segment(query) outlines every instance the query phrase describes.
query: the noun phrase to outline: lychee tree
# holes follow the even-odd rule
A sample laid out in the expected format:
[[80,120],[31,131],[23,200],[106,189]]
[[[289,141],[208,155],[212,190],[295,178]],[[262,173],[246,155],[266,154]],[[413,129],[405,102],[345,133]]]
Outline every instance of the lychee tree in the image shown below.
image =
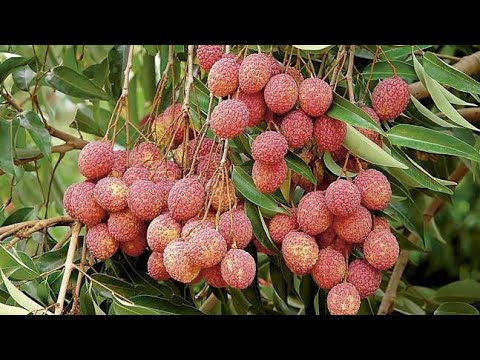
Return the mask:
[[[462,234],[479,224],[459,230],[456,203],[461,200],[474,213],[476,203],[465,198],[465,188],[478,190],[479,139],[475,123],[479,121],[480,83],[475,79],[480,71],[480,49],[474,46],[406,45],[120,45],[30,46],[2,45],[0,51],[0,193],[3,205],[0,214],[0,314],[303,314],[308,315],[393,314],[477,314],[480,296],[478,244]],[[430,281],[429,272],[448,272],[448,276]],[[442,262],[442,251],[455,260]]]

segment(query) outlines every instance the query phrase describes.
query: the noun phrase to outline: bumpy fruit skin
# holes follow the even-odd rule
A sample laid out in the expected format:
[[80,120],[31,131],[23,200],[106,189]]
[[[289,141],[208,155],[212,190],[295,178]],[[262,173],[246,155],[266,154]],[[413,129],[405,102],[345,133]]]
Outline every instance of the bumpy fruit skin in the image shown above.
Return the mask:
[[109,142],[101,141],[95,141],[86,145],[81,151],[78,160],[78,169],[83,176],[89,180],[93,180],[107,176],[112,170],[114,154],[112,146]]
[[[324,167],[321,159],[316,158],[313,162],[312,170],[317,182],[317,189],[322,190],[326,189],[329,184],[325,185],[323,183],[324,178],[328,178],[328,174],[326,177],[325,174]],[[315,190],[315,185],[306,178],[296,173],[292,172],[292,181],[295,185],[300,187],[306,192],[310,192]],[[314,156],[310,151],[302,153],[298,156],[309,166]],[[324,188],[321,188],[323,184],[324,186]]]
[[311,272],[312,277],[316,284],[321,288],[327,290],[342,282],[346,272],[346,264],[344,256],[339,252],[331,248],[327,248],[320,250],[317,261]]
[[180,238],[182,229],[181,224],[175,220],[168,214],[162,214],[152,220],[148,227],[147,232],[147,241],[148,245],[152,251],[157,252],[163,252],[166,247],[169,243],[175,239]]
[[332,226],[331,225],[328,229],[321,233],[317,235],[316,234],[317,245],[318,243],[320,249],[322,249],[326,248],[332,244],[337,236]]
[[126,255],[134,257],[138,257],[144,253],[146,249],[147,245],[146,237],[143,233],[142,235],[137,237],[134,241],[124,242],[120,243],[120,248]]
[[325,200],[328,208],[333,215],[343,217],[352,215],[358,208],[361,202],[361,197],[360,192],[352,182],[342,179],[338,179],[329,185],[325,193]]
[[272,193],[280,188],[280,187],[287,177],[288,173],[288,169],[285,160],[281,159],[280,161],[271,165],[259,161],[255,161],[252,170],[252,177],[255,185],[258,190],[263,193]]
[[222,277],[229,287],[237,289],[245,289],[252,283],[255,278],[256,270],[256,266],[255,261],[249,253],[240,249],[229,249],[221,263],[221,273]]
[[151,181],[157,183],[162,180],[173,181],[180,180],[182,176],[182,170],[174,161],[170,160],[165,160],[161,161],[156,161],[152,163],[150,170],[150,175]]
[[356,315],[360,307],[361,300],[359,293],[355,287],[355,286],[349,283],[341,283],[332,288],[329,292],[327,298],[327,306],[329,311],[331,315]]
[[211,205],[214,210],[218,210],[222,213],[233,207],[233,206],[237,200],[237,197],[235,193],[235,188],[233,183],[230,178],[226,178],[226,181],[222,181],[220,177],[220,179],[215,186],[215,189],[212,189],[213,183],[211,179],[206,185],[207,193],[212,196]]
[[372,217],[369,211],[365,207],[361,206],[351,215],[346,217],[340,217],[336,216],[334,219],[333,224],[334,229],[338,236],[340,236],[344,240],[348,242],[358,244],[363,242],[366,238],[372,228]]
[[263,163],[271,165],[280,161],[284,158],[288,151],[288,146],[286,138],[281,134],[275,131],[265,131],[256,137],[252,144],[251,151],[252,156],[255,161],[260,161]]
[[199,232],[206,229],[215,229],[215,225],[214,221],[209,220],[208,216],[206,219],[202,221],[202,219],[194,218],[191,219],[186,222],[181,231],[181,238],[183,238],[187,241],[194,236]]
[[324,115],[316,119],[314,126],[313,135],[316,143],[320,151],[325,151],[332,152],[340,149],[341,148],[346,135],[346,125],[343,121],[336,120],[326,115]]
[[219,231],[226,241],[229,249],[232,247],[235,241],[236,248],[243,249],[249,244],[253,236],[253,230],[252,225],[249,219],[245,214],[243,209],[233,209],[221,214],[219,221]]
[[223,236],[215,229],[205,229],[195,234],[188,242],[188,251],[187,253],[191,262],[196,265],[202,268],[208,268],[220,263],[227,251],[227,244]]
[[170,279],[170,276],[167,271],[164,264],[163,257],[163,253],[157,252],[153,252],[149,257],[147,263],[147,271],[149,276],[153,279],[157,281],[164,281]]
[[275,114],[285,114],[293,108],[298,98],[298,86],[294,79],[289,74],[280,74],[272,77],[268,82],[264,90],[264,96],[267,107]]
[[204,71],[208,72],[216,62],[222,58],[223,54],[223,45],[199,45],[196,52],[199,65]]
[[109,232],[105,223],[100,223],[88,229],[86,237],[86,241],[87,247],[91,255],[96,258],[100,260],[105,260],[111,258],[116,252],[118,250],[119,244],[113,237]]
[[405,81],[395,75],[394,77],[382,80],[376,85],[372,93],[372,107],[381,120],[387,120],[391,121],[398,117],[406,108],[410,99],[410,93],[408,85]]
[[127,202],[129,208],[136,217],[142,220],[148,221],[153,219],[162,212],[165,202],[165,198],[162,198],[162,194],[159,187],[154,182],[146,180],[139,180],[128,188]]
[[282,67],[281,65],[273,56],[269,55],[266,57],[268,58],[270,63],[271,77],[272,77],[281,73],[282,71]]
[[381,210],[387,207],[390,201],[392,193],[390,184],[386,176],[379,171],[374,169],[369,169],[360,172],[354,180],[354,183],[360,191],[362,205],[371,210]]
[[204,179],[208,180],[212,178],[220,164],[222,156],[220,153],[212,153],[211,155],[209,154],[200,158],[199,159],[198,164],[196,170],[196,174],[197,174]]
[[91,182],[86,181],[84,182],[70,185],[64,193],[64,206],[67,212],[70,216],[79,220],[87,226],[93,226],[100,223],[105,216],[105,210],[95,201],[94,192],[95,184]]
[[[340,237],[338,235],[329,246],[331,248],[337,251],[343,255],[344,257],[348,257],[351,253],[352,249],[352,243],[347,242]],[[359,245],[363,245],[361,244],[356,244]]]
[[312,137],[313,131],[313,121],[304,111],[300,110],[293,110],[286,115],[283,119],[281,125],[281,131],[284,136],[287,140],[288,146],[294,149],[302,148]]
[[168,196],[168,206],[172,218],[178,221],[184,221],[196,216],[204,205],[206,194],[205,188],[199,180],[195,178],[183,178],[175,183]]
[[169,193],[176,181],[161,180],[156,183],[157,189],[159,196],[159,198],[162,202],[162,212],[164,212],[168,210],[167,206],[167,202]]
[[114,238],[119,242],[126,242],[135,240],[139,236],[141,236],[145,228],[145,224],[139,219],[127,208],[119,212],[111,213],[107,223],[108,223],[108,229]]
[[304,78],[300,71],[293,67],[289,66],[285,68],[285,73],[291,76],[295,81],[298,86],[304,81]]
[[264,88],[271,76],[270,62],[267,56],[263,54],[251,54],[244,59],[239,70],[239,85],[241,90],[246,93],[249,94],[255,93],[260,91]]
[[322,191],[314,191],[307,194],[300,200],[297,215],[297,220],[301,230],[308,234],[313,236],[321,233],[327,230],[332,223],[333,219],[333,215],[327,208],[324,195]]
[[390,231],[390,224],[388,220],[387,219],[375,216],[373,218],[373,229],[376,230],[383,230]]
[[290,209],[292,215],[278,213],[274,215],[270,221],[268,225],[268,229],[271,237],[274,242],[281,244],[288,233],[298,228],[297,215],[297,209]]
[[399,254],[399,246],[395,237],[391,232],[384,230],[373,230],[367,237],[363,246],[363,251],[366,259],[374,268],[381,270],[387,270],[393,266],[398,258]]
[[211,114],[210,125],[213,133],[223,139],[236,137],[242,133],[248,125],[249,114],[247,106],[242,101],[236,100],[225,100],[215,107]]
[[[205,137],[202,141],[200,147],[198,151],[195,166],[198,162],[199,158],[215,152],[214,150],[215,142],[210,139]],[[187,150],[186,163],[189,169],[192,163],[195,153],[196,147],[200,138],[201,137],[197,137],[199,138],[190,140],[187,144]],[[181,143],[174,152],[174,159],[176,163],[179,167],[182,167],[183,159],[184,145],[185,144]]]
[[248,94],[241,91],[233,98],[243,102],[246,106],[248,110],[249,114],[248,123],[248,127],[253,127],[259,124],[265,117],[266,110],[267,108],[265,103],[264,96],[262,91],[254,93]]
[[130,186],[133,184],[137,181],[142,180],[148,180],[150,175],[150,171],[146,168],[144,167],[132,167],[128,169],[124,173],[123,177],[123,181],[128,185],[126,186]]
[[130,158],[130,167],[140,166],[150,168],[154,161],[160,160],[161,156],[160,150],[158,148],[155,144],[146,142],[142,142],[134,147],[131,153]]
[[317,78],[308,78],[301,83],[299,87],[299,100],[300,106],[309,116],[316,117],[324,115],[331,105],[333,100],[333,95],[331,87],[324,80]]
[[165,249],[163,255],[164,265],[169,275],[176,280],[183,283],[189,283],[199,275],[201,268],[193,264],[188,257],[188,243],[180,240],[176,240],[169,243]]
[[233,94],[237,90],[239,83],[238,77],[239,75],[239,68],[240,66],[236,60],[231,58],[222,58],[215,63],[210,70],[207,83],[209,89],[213,95],[218,97],[222,97]]
[[282,254],[286,264],[291,271],[296,274],[301,275],[308,274],[318,260],[319,249],[314,237],[299,231],[290,231],[285,237],[282,243]]
[[361,298],[365,298],[374,294],[379,287],[381,282],[381,271],[371,266],[366,260],[358,259],[351,262],[348,269],[347,282],[355,286],[359,293]]
[[113,161],[112,170],[110,174],[110,176],[114,177],[121,178],[126,170],[127,166],[126,162],[127,162],[126,150],[115,150],[113,153]]
[[166,110],[155,119],[152,125],[154,132],[154,138],[157,143],[166,146],[170,146],[172,138],[175,138],[171,146],[174,148],[183,140],[185,125],[187,119],[182,109],[183,105],[179,103],[168,106]]
[[212,267],[202,269],[200,273],[205,280],[208,284],[209,285],[215,288],[223,288],[227,287],[227,283],[223,280],[221,272],[221,263],[220,263]]
[[253,238],[253,241],[252,241],[256,248],[257,252],[262,253],[263,253],[269,256],[273,256],[277,254],[276,253],[266,248],[255,238]]
[[94,196],[97,203],[104,209],[110,212],[120,211],[127,207],[127,192],[128,188],[126,184],[123,180],[117,178],[111,177],[107,177],[98,181],[94,189]]
[[[381,147],[382,145],[382,139],[381,134],[378,133],[372,130],[367,129],[359,127],[356,127],[357,130],[366,137]],[[362,106],[361,109],[367,113],[373,121],[379,125],[380,125],[380,120],[378,116],[372,108],[366,106]]]

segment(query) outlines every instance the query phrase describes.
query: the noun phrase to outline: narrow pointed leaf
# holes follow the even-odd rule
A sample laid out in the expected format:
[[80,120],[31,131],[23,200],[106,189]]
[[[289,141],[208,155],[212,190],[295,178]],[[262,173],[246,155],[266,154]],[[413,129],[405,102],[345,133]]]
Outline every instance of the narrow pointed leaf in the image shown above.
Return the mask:
[[0,83],[2,83],[14,69],[22,66],[26,65],[32,61],[32,59],[23,57],[12,57],[7,59],[0,64]]
[[442,119],[427,108],[419,101],[413,96],[411,94],[410,98],[412,102],[418,111],[424,116],[435,123],[436,124],[440,126],[450,128],[455,128],[459,126],[450,123]]
[[[374,64],[372,73],[372,64],[368,65],[361,74],[368,79],[370,76],[370,72],[372,75],[371,80],[377,80],[386,78],[394,76],[393,70],[391,65],[386,61],[379,61]],[[389,62],[396,68],[396,74],[403,79],[412,82],[418,79],[418,78],[412,65],[408,63],[402,61],[398,61],[394,60]]]
[[315,185],[317,184],[316,179],[312,171],[308,165],[297,155],[290,151],[289,150],[286,156],[285,155],[285,160],[289,169],[293,170],[296,173],[302,176]]
[[44,156],[49,160],[51,159],[51,136],[47,129],[44,126],[40,118],[37,114],[32,111],[27,111],[19,114],[17,117],[19,120],[20,126],[26,129],[29,133],[32,139],[35,143]]
[[[329,152],[325,152],[323,156],[324,163],[328,170],[337,176],[345,177],[345,174],[341,166],[338,165],[333,159],[330,153]],[[351,173],[353,172],[346,171],[346,176],[350,178],[356,177],[356,173]]]

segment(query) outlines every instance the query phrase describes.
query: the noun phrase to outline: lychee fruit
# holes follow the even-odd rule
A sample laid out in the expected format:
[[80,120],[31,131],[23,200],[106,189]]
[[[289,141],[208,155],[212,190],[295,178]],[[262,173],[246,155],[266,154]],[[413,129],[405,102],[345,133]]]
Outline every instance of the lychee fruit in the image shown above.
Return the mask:
[[272,256],[276,255],[276,253],[266,248],[254,237],[252,241],[256,248],[257,252],[262,253],[263,253],[268,256]]
[[64,194],[64,206],[68,214],[88,226],[93,226],[101,222],[105,216],[105,211],[95,200],[94,192],[95,184],[86,180],[85,182],[73,184],[68,187]]
[[137,181],[142,180],[148,180],[150,175],[150,172],[148,168],[137,166],[139,167],[132,167],[127,169],[124,174],[123,177],[124,182],[129,186],[130,186]]
[[[343,255],[346,259],[351,253],[352,249],[352,243],[347,242],[340,237],[338,235],[329,246],[331,248],[337,251]],[[360,244],[356,244],[358,245],[362,245],[361,242]]]
[[282,71],[282,67],[280,63],[271,55],[267,56],[268,60],[269,58],[271,74],[272,77],[281,73]]
[[290,66],[287,66],[285,69],[285,74],[287,74],[291,76],[295,81],[298,86],[304,81],[304,78],[301,72],[295,68]]
[[349,266],[348,271],[347,282],[355,286],[359,293],[361,298],[365,298],[374,294],[379,287],[381,282],[381,271],[371,266],[366,260],[358,259],[351,262]]
[[[315,178],[317,182],[317,190],[324,190],[321,188],[325,175],[324,167],[322,161],[322,160],[317,158],[313,162],[312,171]],[[306,192],[310,192],[315,190],[315,185],[308,179],[295,172],[292,172],[292,181],[295,185],[300,187]],[[314,156],[310,151],[302,153],[298,155],[308,166],[310,163]],[[328,183],[325,187],[325,190],[328,185]]]
[[92,256],[100,260],[105,260],[111,258],[116,252],[118,250],[119,244],[113,237],[109,232],[106,223],[101,223],[96,225],[89,228],[87,232],[86,239],[86,244],[89,251]]
[[352,215],[358,208],[361,202],[361,197],[360,192],[356,186],[352,182],[342,179],[338,179],[330,184],[325,193],[325,201],[328,208],[333,215],[343,217]]
[[264,119],[267,107],[266,106],[263,93],[262,91],[254,93],[248,94],[241,91],[233,98],[243,102],[246,106],[248,110],[249,114],[248,123],[248,127],[253,127],[257,125]]
[[326,115],[324,115],[316,119],[314,126],[313,135],[316,143],[320,151],[325,151],[332,152],[337,150],[341,148],[345,138],[346,134],[346,123],[332,118]]
[[211,115],[210,124],[212,130],[214,134],[223,139],[236,137],[242,133],[248,125],[249,112],[247,106],[242,101],[236,100],[225,100],[216,106]]
[[[213,153],[199,158],[198,164],[196,169],[196,173],[203,179],[207,180],[211,179],[219,167],[221,162],[222,155],[219,153]],[[230,165],[227,161],[226,166]]]
[[125,182],[119,178],[111,177],[107,177],[98,181],[94,189],[94,196],[97,203],[104,209],[110,212],[120,211],[127,207],[127,192],[128,188]]
[[390,225],[389,221],[385,218],[374,216],[373,219],[373,229],[376,230],[385,230],[390,231]]
[[250,242],[253,236],[253,230],[252,225],[248,217],[245,215],[244,210],[237,209],[233,209],[223,213],[220,217],[218,229],[221,235],[223,236],[227,243],[228,248],[235,247],[243,250]]
[[220,263],[212,267],[202,269],[200,273],[207,283],[209,285],[215,288],[223,288],[227,287],[227,283],[223,280],[221,272],[221,263]]
[[290,231],[284,238],[282,245],[282,254],[288,268],[294,273],[298,275],[303,275],[309,273],[317,261],[319,249],[314,237],[299,231]]
[[[382,145],[382,139],[381,134],[369,129],[358,127],[355,128],[363,135],[381,147]],[[362,106],[361,109],[367,113],[373,121],[379,125],[380,125],[380,120],[378,116],[372,108],[366,106]]]
[[341,217],[337,216],[334,218],[333,225],[335,232],[344,240],[351,243],[362,243],[370,232],[372,228],[372,217],[369,211],[363,206],[359,206],[355,212],[351,216]]
[[115,150],[113,153],[113,159],[112,172],[111,170],[110,176],[121,178],[126,170],[127,166],[127,158],[126,151],[124,150]]
[[154,182],[146,180],[140,180],[132,184],[128,189],[128,193],[127,198],[128,206],[132,213],[138,218],[142,220],[148,221],[153,219],[161,213],[165,203],[165,198],[162,198],[162,194],[159,187]]
[[319,191],[314,191],[303,196],[299,203],[297,213],[297,220],[301,230],[310,235],[316,235],[327,230],[332,223],[333,219],[333,215],[327,208],[323,192]]
[[252,156],[255,161],[260,161],[265,164],[269,164],[271,165],[280,161],[284,158],[288,151],[288,147],[287,140],[283,135],[275,131],[265,131],[256,137],[252,144],[251,148],[251,152]]
[[145,228],[145,224],[138,218],[127,208],[119,212],[111,213],[107,223],[108,225],[108,230],[117,241],[122,242],[134,241],[137,237],[141,236]]
[[163,252],[165,248],[169,243],[175,239],[180,238],[182,229],[181,224],[175,220],[168,214],[162,214],[152,220],[148,227],[147,232],[147,241],[148,245],[152,251],[159,252]]
[[344,282],[337,285],[330,290],[327,296],[327,307],[331,315],[356,315],[360,307],[361,302],[360,295],[355,286],[349,283]]
[[291,215],[279,213],[274,215],[270,221],[268,225],[268,229],[271,237],[274,242],[281,244],[288,233],[298,228],[297,217],[297,209],[290,209]]
[[259,161],[255,161],[252,170],[252,178],[255,185],[258,190],[263,193],[272,193],[278,189],[286,179],[288,174],[288,168],[286,163],[284,159],[282,159],[278,162],[270,165]]
[[215,229],[215,225],[214,221],[211,221],[207,216],[207,218],[203,220],[204,219],[193,218],[187,221],[184,225],[181,231],[181,238],[183,238],[187,241],[194,236],[199,232],[206,229]]
[[161,202],[162,206],[162,212],[166,212],[164,211],[169,209],[167,207],[167,202],[169,193],[176,181],[160,180],[156,183],[158,193],[159,201]]
[[223,45],[199,45],[196,52],[197,57],[199,66],[205,71],[208,72],[216,62],[222,58],[223,52]]
[[89,180],[93,180],[107,176],[112,171],[114,154],[112,146],[109,142],[103,141],[93,141],[95,142],[88,143],[80,152],[78,160],[78,169],[83,176]]
[[188,241],[188,251],[187,253],[191,262],[196,265],[202,268],[209,268],[221,262],[227,251],[227,244],[223,236],[215,229],[205,229],[198,232]]
[[360,172],[354,180],[354,183],[360,191],[362,205],[371,210],[381,210],[387,207],[390,201],[392,193],[390,184],[386,176],[379,171],[374,169],[369,169]]
[[285,114],[293,108],[298,98],[298,86],[293,77],[287,74],[280,74],[272,77],[268,82],[264,90],[264,96],[267,107],[275,114]]
[[[195,166],[200,158],[209,154],[215,152],[214,148],[216,143],[212,140],[205,137],[202,141],[198,150]],[[200,136],[195,139],[190,140],[187,144],[187,149],[186,162],[188,169],[192,164],[198,142],[200,141]],[[174,151],[174,160],[178,166],[183,167],[183,159],[184,145],[182,142]]]
[[302,109],[308,116],[316,117],[324,115],[331,105],[333,100],[333,93],[331,88],[328,83],[321,79],[317,78],[308,78],[301,83],[299,87],[299,102]]
[[144,253],[146,249],[147,245],[147,241],[144,233],[143,235],[138,236],[135,240],[126,242],[121,242],[120,244],[120,248],[126,255],[134,257],[138,257]]
[[410,99],[410,93],[408,84],[403,80],[397,76],[381,80],[375,87],[372,93],[372,107],[381,120],[393,120],[399,116],[406,108]]
[[149,257],[147,263],[147,271],[149,276],[153,279],[157,281],[164,281],[170,279],[170,276],[165,267],[163,257],[163,253],[159,252],[152,252]]
[[392,267],[398,259],[399,253],[399,245],[394,235],[388,231],[379,229],[381,230],[373,230],[367,237],[363,246],[363,251],[366,259],[374,268],[381,270],[386,270]]
[[161,156],[160,150],[158,148],[155,144],[147,142],[142,142],[135,146],[132,151],[130,155],[130,167],[140,166],[150,168],[154,161],[160,160]]
[[209,181],[206,186],[207,192],[211,198],[211,205],[215,211],[216,209],[221,213],[225,212],[235,204],[237,200],[237,198],[234,185],[231,179],[227,178],[222,181],[221,176],[214,189],[211,188],[213,184],[212,180]]
[[337,236],[333,228],[333,226],[330,226],[323,232],[317,235],[316,234],[317,245],[318,243],[320,249],[323,249],[331,245],[334,241]]
[[201,268],[193,264],[188,257],[188,249],[189,245],[187,242],[180,240],[174,240],[167,245],[163,254],[164,265],[167,272],[173,279],[183,283],[188,283],[195,279],[199,275]]
[[255,278],[256,272],[256,266],[255,261],[249,253],[240,249],[230,249],[226,254],[224,258],[221,262],[221,273],[222,277],[229,287],[237,289],[244,289],[251,285]]
[[239,83],[239,70],[240,66],[236,59],[228,58],[222,58],[215,63],[210,70],[207,81],[208,87],[210,91],[214,96],[221,97],[227,96],[233,94],[237,90]]
[[183,105],[179,103],[171,105],[161,114],[155,119],[152,125],[152,129],[154,130],[154,138],[156,143],[168,147],[176,148],[183,140],[187,117],[183,110]]
[[168,196],[168,207],[172,218],[178,221],[184,221],[194,217],[199,213],[204,204],[206,196],[206,192],[204,187],[198,179],[193,177],[189,178],[184,178],[176,182],[173,186]]
[[339,252],[331,248],[326,248],[319,251],[318,258],[311,272],[312,277],[317,285],[321,288],[327,291],[343,281],[346,271],[346,262],[344,256]]
[[162,180],[173,181],[180,180],[182,177],[182,170],[174,161],[170,160],[165,160],[161,161],[156,161],[152,163],[150,170],[150,177],[151,181],[157,183]]
[[271,66],[268,57],[263,54],[252,54],[245,57],[239,69],[239,85],[241,90],[245,93],[250,94],[258,92],[264,88],[271,76]]
[[281,131],[287,141],[289,147],[295,149],[303,147],[312,137],[313,129],[313,121],[304,111],[300,110],[293,110],[286,115],[283,119],[281,125]]

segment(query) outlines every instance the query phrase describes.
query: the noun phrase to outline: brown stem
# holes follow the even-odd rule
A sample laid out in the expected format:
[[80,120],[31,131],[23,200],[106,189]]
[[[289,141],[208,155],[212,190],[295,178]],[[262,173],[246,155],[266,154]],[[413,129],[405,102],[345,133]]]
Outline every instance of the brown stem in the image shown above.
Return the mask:
[[209,314],[212,309],[217,305],[218,301],[218,300],[213,293],[212,293],[202,305],[199,309],[201,311],[206,314]]
[[354,62],[355,50],[355,45],[351,45],[350,47],[348,67],[346,77],[348,89],[349,98],[350,102],[355,103],[354,91],[353,86],[353,75],[352,77],[353,71]]

